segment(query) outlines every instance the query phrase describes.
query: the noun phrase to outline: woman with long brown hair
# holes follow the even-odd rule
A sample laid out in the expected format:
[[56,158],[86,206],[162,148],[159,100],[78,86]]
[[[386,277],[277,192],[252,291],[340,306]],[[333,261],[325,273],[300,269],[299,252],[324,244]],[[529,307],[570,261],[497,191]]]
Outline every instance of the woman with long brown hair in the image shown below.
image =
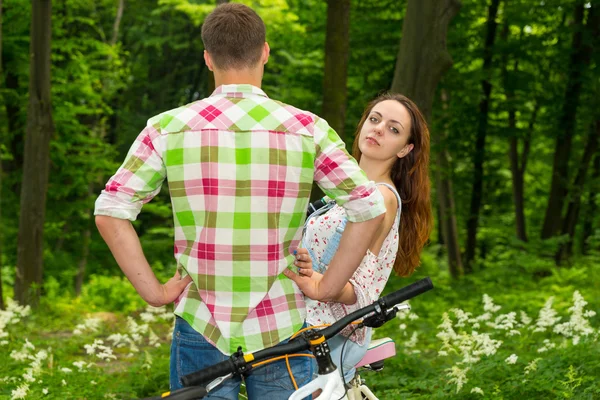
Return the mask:
[[[381,94],[368,104],[357,127],[353,149],[353,155],[370,180],[376,182],[385,200],[386,212],[384,220],[375,236],[371,240],[368,251],[347,285],[352,285],[357,299],[356,303],[351,305],[307,299],[307,323],[314,325],[330,323],[357,309],[372,303],[380,296],[392,270],[398,275],[404,277],[410,276],[419,264],[421,250],[428,239],[432,224],[428,167],[429,162],[430,140],[428,128],[424,118],[416,105],[403,95],[392,93]],[[285,274],[299,284],[301,288],[309,298],[311,294],[309,279],[320,280],[337,249],[346,222],[344,208],[331,203],[326,207],[317,211],[307,219],[302,248],[307,248],[297,252],[299,275]],[[350,335],[350,331],[343,332],[350,339],[342,356],[341,348],[347,337],[338,337],[329,340],[333,361],[343,368],[346,381],[354,375],[354,365],[362,358],[370,341],[370,329],[363,329]]]

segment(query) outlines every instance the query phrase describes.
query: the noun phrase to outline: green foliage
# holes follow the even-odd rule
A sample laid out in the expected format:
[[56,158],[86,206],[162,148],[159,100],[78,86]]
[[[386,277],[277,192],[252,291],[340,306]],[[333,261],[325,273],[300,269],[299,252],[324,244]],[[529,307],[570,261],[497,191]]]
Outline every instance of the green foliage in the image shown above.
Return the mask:
[[92,275],[90,278],[90,283],[83,288],[81,299],[83,303],[88,304],[91,310],[119,311],[129,313],[139,309],[143,307],[144,303],[135,290],[126,278],[121,276],[106,276]]

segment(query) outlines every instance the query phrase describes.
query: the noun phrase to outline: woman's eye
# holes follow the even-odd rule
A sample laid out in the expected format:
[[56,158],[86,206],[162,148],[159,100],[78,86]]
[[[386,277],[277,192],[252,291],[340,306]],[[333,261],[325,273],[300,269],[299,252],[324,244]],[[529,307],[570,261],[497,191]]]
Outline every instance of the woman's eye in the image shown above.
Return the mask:
[[399,130],[397,128],[393,127],[391,127],[392,132],[395,132],[393,133],[398,134],[399,132]]
[[371,122],[376,123],[378,122],[378,119],[375,117],[371,117],[369,118]]

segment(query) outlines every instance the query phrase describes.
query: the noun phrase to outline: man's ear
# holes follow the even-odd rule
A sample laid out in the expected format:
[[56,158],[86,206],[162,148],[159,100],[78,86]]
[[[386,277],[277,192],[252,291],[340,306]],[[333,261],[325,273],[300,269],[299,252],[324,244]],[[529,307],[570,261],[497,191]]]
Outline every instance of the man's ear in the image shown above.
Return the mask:
[[268,42],[265,42],[262,54],[262,57],[263,65],[267,63],[269,58],[270,52],[270,48],[268,44]]
[[407,144],[401,151],[397,153],[397,157],[400,158],[402,158],[409,154],[413,149],[414,148],[414,144]]
[[210,71],[213,71],[213,65],[211,57],[209,53],[205,50],[204,51],[204,59],[207,66]]

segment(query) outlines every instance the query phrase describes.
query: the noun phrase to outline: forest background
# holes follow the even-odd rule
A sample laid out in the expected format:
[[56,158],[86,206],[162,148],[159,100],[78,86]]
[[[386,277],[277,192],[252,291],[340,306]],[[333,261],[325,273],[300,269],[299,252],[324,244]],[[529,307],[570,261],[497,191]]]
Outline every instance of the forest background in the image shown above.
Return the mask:
[[[264,18],[271,51],[262,86],[269,96],[326,117],[351,149],[356,124],[366,103],[383,90],[401,91],[417,102],[429,120],[432,142],[431,166],[435,227],[419,268],[411,279],[391,278],[387,290],[396,289],[422,277],[431,276],[437,289],[413,301],[413,312],[378,330],[377,335],[394,337],[399,353],[385,372],[367,378],[379,398],[600,398],[600,357],[598,312],[600,308],[600,149],[600,2],[596,0],[243,0]],[[130,398],[157,394],[168,388],[168,338],[172,320],[168,310],[146,309],[120,271],[94,226],[93,203],[109,176],[117,169],[134,139],[152,115],[209,96],[215,84],[204,63],[200,31],[204,18],[221,0],[0,0],[0,358],[8,360],[0,369],[0,398]],[[151,266],[163,280],[174,272],[171,209],[166,186],[134,223]]]

